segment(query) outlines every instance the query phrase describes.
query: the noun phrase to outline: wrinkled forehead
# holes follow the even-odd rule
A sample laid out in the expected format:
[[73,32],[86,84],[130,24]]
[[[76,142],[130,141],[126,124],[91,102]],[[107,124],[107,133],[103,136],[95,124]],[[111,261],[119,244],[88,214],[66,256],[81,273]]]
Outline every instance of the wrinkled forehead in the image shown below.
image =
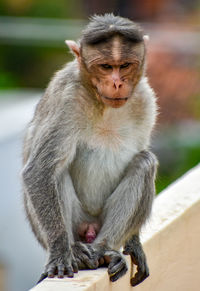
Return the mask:
[[135,43],[119,36],[114,36],[114,37],[108,40],[98,43],[94,45],[84,45],[81,49],[82,58],[86,64],[91,65],[95,62],[96,63],[109,62],[111,65],[111,63],[115,64],[127,62],[131,62],[136,60],[139,61],[143,61],[145,50],[144,44],[143,42],[137,43]]

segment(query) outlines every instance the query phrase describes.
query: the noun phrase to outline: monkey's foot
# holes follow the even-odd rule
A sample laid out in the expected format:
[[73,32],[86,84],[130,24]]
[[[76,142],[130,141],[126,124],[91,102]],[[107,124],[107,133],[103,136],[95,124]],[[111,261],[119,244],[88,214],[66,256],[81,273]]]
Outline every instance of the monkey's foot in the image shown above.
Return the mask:
[[78,266],[76,261],[73,255],[72,254],[68,254],[60,255],[51,254],[49,258],[48,262],[45,268],[45,272],[43,273],[42,274],[38,282],[39,283],[44,279],[47,277],[50,278],[54,278],[55,275],[59,276],[57,277],[60,278],[64,278],[64,275],[67,275],[69,277],[73,277],[75,272],[76,274],[78,271]]
[[99,258],[98,254],[91,244],[83,243],[78,241],[72,246],[72,250],[78,266],[78,269],[97,269],[99,265],[99,261],[98,263]]
[[126,255],[130,255],[131,257],[132,262],[137,266],[137,272],[136,272],[134,277],[131,278],[130,282],[132,286],[135,286],[139,284],[146,279],[149,275],[149,269],[147,264],[145,255],[141,246],[139,242],[138,244],[130,245],[127,244],[124,249],[123,253]]
[[95,269],[101,266],[105,266],[108,267],[108,273],[112,282],[116,281],[118,279],[124,275],[127,271],[128,270],[127,266],[126,261],[120,252],[114,250],[106,249],[106,247],[101,245],[102,244],[94,244],[96,243],[89,244],[80,242],[76,242],[72,248],[74,252],[75,257],[78,264],[79,269]]
[[110,280],[113,282],[117,280],[124,275],[127,271],[128,270],[126,261],[123,257],[119,252],[112,250],[108,250],[110,251],[105,251],[104,259],[105,261],[108,265],[108,273],[110,277]]

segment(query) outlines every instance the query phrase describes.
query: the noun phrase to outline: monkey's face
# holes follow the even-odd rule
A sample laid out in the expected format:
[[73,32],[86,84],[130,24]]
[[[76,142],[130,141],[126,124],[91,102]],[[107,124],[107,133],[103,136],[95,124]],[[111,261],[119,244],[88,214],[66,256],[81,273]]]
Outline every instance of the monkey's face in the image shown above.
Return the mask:
[[133,94],[134,89],[140,78],[143,70],[144,56],[145,52],[143,43],[135,44],[123,40],[118,36],[105,43],[106,42],[93,46],[87,46],[82,49],[81,64],[83,64],[92,85],[96,92],[96,95],[99,100],[108,106],[115,108],[121,107],[130,99]]
[[112,107],[117,108],[123,106],[128,100],[131,96],[133,92],[135,86],[138,80],[139,66],[139,62],[135,61],[136,62],[132,62],[109,62],[97,64],[93,66],[91,77],[92,75],[91,81],[96,90],[98,98],[105,104]]

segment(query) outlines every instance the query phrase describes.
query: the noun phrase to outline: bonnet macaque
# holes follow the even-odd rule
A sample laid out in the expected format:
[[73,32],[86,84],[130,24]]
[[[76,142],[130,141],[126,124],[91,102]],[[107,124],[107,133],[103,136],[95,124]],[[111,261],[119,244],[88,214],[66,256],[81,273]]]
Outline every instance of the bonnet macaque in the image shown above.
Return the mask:
[[130,255],[133,263],[137,265],[137,272],[131,279],[131,285],[135,286],[144,280],[150,274],[139,237],[140,229],[150,215],[155,190],[154,183],[157,165],[157,160],[153,153],[148,149],[156,115],[156,107],[154,91],[150,88],[145,72],[145,37],[140,27],[130,20],[109,14],[102,16],[94,16],[83,32],[79,42],[65,41],[75,57],[73,61],[67,64],[63,69],[56,73],[38,104],[33,118],[29,125],[25,139],[23,159],[24,167],[22,173],[25,209],[33,231],[39,242],[47,251],[48,256],[46,266],[41,278],[57,276],[62,279],[66,275],[73,278],[74,273],[81,269],[94,269],[103,265],[108,267],[108,272],[111,281],[115,281],[127,272],[127,266],[125,258],[118,249],[123,246],[124,254]]

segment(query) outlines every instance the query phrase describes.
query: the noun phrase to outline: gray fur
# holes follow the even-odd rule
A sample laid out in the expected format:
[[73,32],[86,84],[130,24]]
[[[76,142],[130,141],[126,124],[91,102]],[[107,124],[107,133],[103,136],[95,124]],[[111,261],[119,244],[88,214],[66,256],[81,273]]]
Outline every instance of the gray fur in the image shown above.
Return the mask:
[[126,18],[123,18],[119,16],[115,16],[112,14],[106,14],[103,16],[96,15],[92,17],[90,22],[86,28],[83,32],[83,36],[81,40],[82,43],[87,44],[92,44],[96,45],[96,44],[101,42],[105,42],[113,36],[117,34],[121,35],[123,37],[128,41],[135,42],[133,43],[142,42],[143,40],[143,33],[141,27],[137,24],[133,22]]
[[[126,253],[131,255],[134,261],[134,250],[135,248],[138,267],[146,265],[138,282],[148,274],[145,256],[135,239],[139,240],[138,234],[150,213],[155,192],[154,185],[157,163],[156,157],[148,150],[152,129],[154,125],[156,116],[156,105],[154,91],[149,87],[147,78],[142,75],[129,101],[121,108],[106,108],[103,113],[95,97],[82,83],[77,62],[76,60],[66,66],[54,76],[38,105],[33,119],[28,128],[24,144],[24,167],[22,173],[24,192],[24,201],[26,213],[37,239],[48,252],[48,259],[43,278],[47,275],[51,277],[57,272],[61,278],[65,272],[70,278],[79,268],[96,268],[100,259],[109,255],[111,260],[108,266],[112,282],[116,280],[127,271],[126,263],[117,249],[124,244]],[[77,231],[80,222],[91,222],[98,221],[101,227],[96,239],[91,245],[80,243]]]

